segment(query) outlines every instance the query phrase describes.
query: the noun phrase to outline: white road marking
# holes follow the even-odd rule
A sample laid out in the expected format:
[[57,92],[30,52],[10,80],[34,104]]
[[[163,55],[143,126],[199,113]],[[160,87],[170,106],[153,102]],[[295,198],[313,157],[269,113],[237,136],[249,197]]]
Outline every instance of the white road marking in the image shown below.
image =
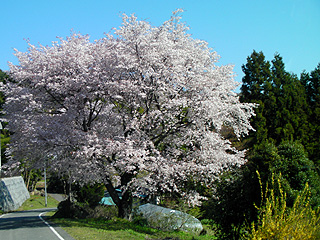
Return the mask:
[[5,216],[10,215],[8,214],[2,214],[1,216],[0,214],[0,218],[4,217]]
[[42,214],[46,213],[48,212],[42,212],[44,213],[40,213],[39,216],[39,217],[50,229],[60,240],[64,240],[64,238],[62,238],[58,232],[47,222],[42,218]]

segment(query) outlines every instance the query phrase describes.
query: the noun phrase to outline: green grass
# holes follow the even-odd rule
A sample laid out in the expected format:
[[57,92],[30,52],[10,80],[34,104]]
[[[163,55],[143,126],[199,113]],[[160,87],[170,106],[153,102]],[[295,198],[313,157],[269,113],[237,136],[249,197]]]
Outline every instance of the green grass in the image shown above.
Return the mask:
[[[25,201],[16,211],[24,211],[36,209],[46,208],[45,205],[45,197],[41,196],[33,195],[35,196],[30,196],[30,198]],[[59,202],[53,198],[49,196],[48,195],[47,202],[47,208],[55,208],[57,207]],[[2,211],[0,211],[0,215],[4,214],[4,212]]]
[[[30,198],[25,201],[20,208],[17,209],[17,211],[23,211],[37,209],[46,208],[45,205],[45,197],[41,196],[33,195],[35,196],[30,196]],[[49,196],[48,195],[47,202],[47,208],[56,208],[59,202],[53,198]]]
[[[36,209],[46,208],[45,205],[45,197],[39,196],[30,196],[30,198],[25,201],[16,211],[24,211]],[[49,196],[48,195],[47,202],[47,208],[55,208],[57,207],[59,202],[53,198]],[[2,211],[0,211],[0,215],[5,213]]]
[[97,219],[59,219],[51,219],[50,220],[61,227],[73,237],[77,240],[91,239],[102,240],[108,239],[123,240],[127,240],[166,239],[164,238],[187,240],[203,240],[216,239],[213,234],[209,234],[201,236],[196,236],[188,233],[175,231],[176,232],[165,232],[155,229],[138,225],[126,220],[116,218],[111,220]]
[[[175,231],[173,232],[167,232],[147,227],[141,226],[132,222],[123,219],[115,218],[111,220],[99,219],[74,219],[54,218],[50,218],[50,222],[51,222],[61,227],[76,240],[92,240],[90,239],[101,240],[109,239],[114,240],[149,240],[156,239],[158,240],[166,238],[176,240],[205,240],[218,239],[214,237],[214,233],[207,229],[208,234],[202,236],[198,236],[188,233]],[[45,208],[45,198],[41,196],[32,196],[16,211],[21,211]],[[49,196],[48,197],[48,208],[56,208],[59,202]],[[47,214],[48,217],[52,216],[55,212],[51,212]]]

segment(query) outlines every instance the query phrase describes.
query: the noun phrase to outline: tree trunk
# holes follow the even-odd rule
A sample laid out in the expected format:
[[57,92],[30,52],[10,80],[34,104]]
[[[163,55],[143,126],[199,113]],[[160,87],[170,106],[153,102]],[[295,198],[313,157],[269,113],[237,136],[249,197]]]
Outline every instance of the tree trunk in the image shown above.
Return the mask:
[[120,208],[118,205],[118,217],[120,218],[131,219],[132,209],[132,195],[131,191],[128,191],[128,190],[123,193],[122,192],[122,197],[120,201]]
[[68,188],[69,186],[68,194],[68,198],[71,204],[72,200],[72,185],[70,180],[69,179]]
[[27,178],[26,181],[27,179],[26,187],[28,191],[32,191],[32,189],[29,189],[30,180],[31,176],[31,174],[28,175],[26,172],[25,177]]
[[[132,192],[129,190],[122,191],[121,198],[119,197],[117,192],[110,179],[107,179],[107,183],[105,185],[113,201],[116,205],[118,208],[118,217],[121,218],[129,219],[131,218],[132,208],[132,203],[133,201]],[[133,176],[134,175],[126,173],[121,176],[121,186],[126,186],[131,180]]]

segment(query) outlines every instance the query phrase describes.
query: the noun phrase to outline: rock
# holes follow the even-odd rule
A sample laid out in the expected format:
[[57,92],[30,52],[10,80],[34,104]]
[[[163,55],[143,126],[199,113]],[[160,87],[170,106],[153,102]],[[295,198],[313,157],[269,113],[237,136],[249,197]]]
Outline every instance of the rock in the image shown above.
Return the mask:
[[169,231],[178,230],[199,234],[203,229],[201,222],[196,218],[189,214],[183,212],[162,207],[148,203],[144,205],[139,206],[138,213],[141,213],[143,217],[147,219],[148,224],[152,227],[162,229],[160,230],[165,230]]

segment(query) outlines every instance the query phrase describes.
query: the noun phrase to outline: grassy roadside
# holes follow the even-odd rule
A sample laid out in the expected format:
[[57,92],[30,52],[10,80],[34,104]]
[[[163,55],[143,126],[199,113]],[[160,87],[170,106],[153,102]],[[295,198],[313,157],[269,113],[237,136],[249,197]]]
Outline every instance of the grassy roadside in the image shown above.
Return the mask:
[[[37,209],[46,208],[45,205],[45,197],[36,195],[33,195],[23,203],[21,207],[16,210],[19,211],[23,211]],[[50,196],[48,196],[47,201],[47,208],[55,208],[57,207],[59,202]]]
[[[186,240],[207,240],[216,239],[213,232],[207,230],[207,234],[203,236],[197,236],[188,233],[175,231],[176,232],[166,232],[137,224],[123,219],[115,218],[110,220],[102,219],[75,219],[53,218],[49,218],[48,220],[63,229],[76,240],[88,240],[92,239],[99,240],[111,239],[120,240],[159,240],[163,239]],[[21,211],[45,208],[45,198],[41,196],[32,196],[16,211]],[[59,202],[49,196],[48,197],[48,208],[56,208]],[[55,212],[46,213],[48,217],[52,216]]]
[[[34,195],[33,196],[29,196],[31,197],[25,201],[16,211],[25,211],[29,210],[46,208],[45,205],[45,197]],[[55,208],[57,207],[59,202],[50,196],[48,196],[47,201],[47,208]],[[5,214],[4,212],[0,211],[0,215]]]
[[93,239],[100,240],[110,239],[121,240],[145,240],[158,239],[156,240],[164,239],[187,240],[203,240],[216,239],[213,235],[209,233],[205,235],[201,236],[196,236],[188,233],[175,231],[173,232],[165,232],[130,222],[126,220],[122,219],[115,218],[111,220],[99,219],[49,219],[53,222],[61,227],[74,238],[77,240]]

